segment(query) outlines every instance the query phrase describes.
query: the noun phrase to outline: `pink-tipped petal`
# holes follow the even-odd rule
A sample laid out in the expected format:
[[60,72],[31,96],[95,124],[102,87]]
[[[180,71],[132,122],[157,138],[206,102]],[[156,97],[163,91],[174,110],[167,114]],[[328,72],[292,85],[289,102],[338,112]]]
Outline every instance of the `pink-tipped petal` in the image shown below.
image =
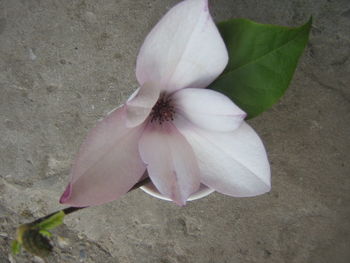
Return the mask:
[[237,129],[232,132],[213,132],[195,128],[182,119],[177,121],[176,125],[192,147],[195,153],[198,163],[201,175],[201,182],[221,193],[237,197],[246,197],[259,195],[267,192],[271,189],[270,174],[270,168],[265,149],[260,139],[253,129],[245,122]]
[[134,127],[139,125],[144,122],[150,113],[153,107],[156,103],[158,99],[160,94],[160,90],[154,85],[149,83],[145,83],[142,87],[136,90],[131,96],[126,103],[127,115],[127,127]]
[[98,123],[96,127],[91,130],[83,144],[73,166],[71,173],[71,180],[66,190],[61,197],[60,202],[72,206],[90,206],[102,204],[116,199],[124,194],[138,181],[145,171],[145,166],[140,158],[138,150],[138,141],[142,133],[144,127],[142,125],[131,129],[126,127],[126,118],[125,107],[120,107],[112,112],[103,120]]
[[183,89],[176,92],[172,95],[176,109],[179,113],[191,122],[201,128],[208,130],[225,132],[234,130],[240,126],[247,114],[237,106],[226,96],[216,91],[205,89],[195,89],[189,88],[187,89]]
[[64,203],[68,201],[72,191],[72,188],[71,183],[69,183],[66,188],[64,192],[61,196],[59,202],[63,204]]
[[137,61],[136,72],[137,79],[141,85],[146,82],[156,83],[162,90],[173,91],[186,87],[199,88],[207,87],[224,69],[228,60],[228,56],[226,47],[209,13],[207,0],[188,0],[179,3],[170,10],[158,23],[148,35],[140,50]]
[[185,139],[171,123],[163,123],[163,125],[152,124],[148,125],[141,138],[139,147],[142,160],[147,164],[147,169],[150,177],[153,183],[162,194],[171,199],[179,205],[185,205],[186,201],[190,195],[198,190],[200,185],[199,172],[197,163],[192,149]]

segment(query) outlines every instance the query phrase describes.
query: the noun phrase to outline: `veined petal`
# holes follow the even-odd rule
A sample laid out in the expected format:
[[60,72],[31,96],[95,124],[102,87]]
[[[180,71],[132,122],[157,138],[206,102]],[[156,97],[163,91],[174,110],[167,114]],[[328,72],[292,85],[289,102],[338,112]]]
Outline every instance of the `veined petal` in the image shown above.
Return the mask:
[[224,69],[228,60],[228,56],[226,47],[209,13],[207,0],[186,0],[173,7],[158,23],[148,35],[140,50],[137,61],[136,72],[137,79],[141,85],[147,82],[156,83],[163,91],[167,90],[169,92],[186,87],[199,88],[207,87]]
[[234,130],[240,126],[247,114],[237,106],[226,96],[216,91],[204,89],[196,89],[187,88],[178,91],[171,95],[177,112],[182,115],[191,122],[201,128],[208,130],[225,132]]
[[95,128],[91,130],[83,144],[73,166],[71,173],[71,180],[66,190],[62,196],[59,202],[73,206],[90,206],[105,203],[116,199],[124,194],[138,181],[145,171],[145,166],[140,158],[138,150],[138,141],[144,128],[142,125],[131,129],[126,127],[125,108],[124,106],[115,110],[111,113],[103,120],[99,122]]
[[150,83],[145,83],[142,87],[137,89],[130,97],[126,103],[127,121],[126,123],[127,127],[134,127],[141,124],[147,118],[151,111],[153,106],[155,105],[159,97],[160,93],[159,88],[154,85]]
[[265,149],[260,139],[253,129],[245,122],[237,129],[232,132],[217,132],[207,131],[192,127],[183,119],[177,121],[176,125],[192,147],[195,153],[199,166],[201,177],[201,182],[221,193],[237,197],[246,197],[259,195],[269,191],[271,187],[270,178],[270,168]]
[[198,190],[200,185],[199,172],[197,163],[192,149],[186,140],[178,131],[174,125],[168,122],[160,126],[156,124],[149,124],[145,130],[140,140],[139,147],[142,160],[147,164],[148,173],[153,183],[162,194],[171,199],[179,205],[185,205],[186,201],[190,195]]

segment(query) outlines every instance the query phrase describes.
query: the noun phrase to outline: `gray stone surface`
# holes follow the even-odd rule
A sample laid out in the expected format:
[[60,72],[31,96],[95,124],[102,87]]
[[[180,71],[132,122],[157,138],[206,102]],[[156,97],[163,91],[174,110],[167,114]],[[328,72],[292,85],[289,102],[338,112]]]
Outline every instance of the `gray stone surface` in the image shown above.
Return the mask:
[[[273,187],[271,193],[253,198],[237,199],[215,193],[204,199],[190,203],[184,208],[153,198],[138,190],[115,202],[82,211],[67,218],[65,225],[56,231],[60,238],[51,262],[192,263],[288,262],[295,263],[350,263],[350,182],[349,156],[350,144],[350,6],[348,0],[236,0],[211,0],[212,15],[218,21],[234,17],[246,17],[260,22],[287,25],[301,25],[311,14],[315,19],[310,42],[297,70],[290,89],[279,103],[266,113],[250,122],[264,140],[271,160]],[[127,98],[137,85],[134,72],[136,56],[146,34],[165,12],[178,1],[172,0],[107,0],[103,1],[83,0],[0,0],[0,251],[0,262],[42,262],[26,254],[11,258],[8,245],[16,225],[59,209],[58,199],[65,186],[71,161],[88,130],[96,121]]]

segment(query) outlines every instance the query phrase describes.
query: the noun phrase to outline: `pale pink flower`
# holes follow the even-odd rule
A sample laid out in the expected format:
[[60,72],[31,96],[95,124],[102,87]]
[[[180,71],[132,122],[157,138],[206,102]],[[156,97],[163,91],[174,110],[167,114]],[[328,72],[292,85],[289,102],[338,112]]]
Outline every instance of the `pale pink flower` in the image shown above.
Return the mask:
[[255,132],[244,120],[246,114],[227,97],[216,91],[205,89],[224,69],[228,60],[226,47],[209,13],[207,0],[188,0],[179,3],[164,16],[148,35],[137,58],[136,74],[140,87],[128,100],[125,104],[114,110],[91,131],[83,144],[72,168],[70,182],[60,201],[73,206],[92,206],[115,200],[127,192],[134,184],[138,182],[146,170],[159,192],[180,205],[184,205],[189,196],[197,191],[201,183],[221,193],[238,197],[244,197],[262,194],[270,190],[270,169],[264,146]]

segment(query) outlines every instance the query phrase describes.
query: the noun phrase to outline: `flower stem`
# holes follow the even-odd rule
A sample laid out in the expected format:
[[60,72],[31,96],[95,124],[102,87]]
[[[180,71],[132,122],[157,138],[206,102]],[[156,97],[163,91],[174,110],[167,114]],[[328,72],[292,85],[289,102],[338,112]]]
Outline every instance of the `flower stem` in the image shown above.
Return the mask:
[[[68,207],[61,210],[56,211],[45,216],[37,219],[34,221],[30,223],[27,224],[29,225],[36,225],[56,214],[61,211],[66,215],[70,214],[79,210],[89,207],[90,206],[87,206],[83,207]],[[146,177],[135,184],[128,192],[128,193],[134,190],[139,188],[144,185],[150,182],[150,178],[148,177]]]
[[[11,249],[13,254],[15,255],[19,253],[22,246],[27,252],[37,256],[42,258],[46,257],[51,253],[53,248],[48,238],[53,234],[48,231],[61,225],[65,216],[72,213],[88,207],[88,206],[84,207],[68,207],[37,219],[29,223],[20,225],[16,230],[16,239],[12,241]],[[132,191],[150,182],[150,178],[148,177],[143,178],[132,187],[128,192]]]

